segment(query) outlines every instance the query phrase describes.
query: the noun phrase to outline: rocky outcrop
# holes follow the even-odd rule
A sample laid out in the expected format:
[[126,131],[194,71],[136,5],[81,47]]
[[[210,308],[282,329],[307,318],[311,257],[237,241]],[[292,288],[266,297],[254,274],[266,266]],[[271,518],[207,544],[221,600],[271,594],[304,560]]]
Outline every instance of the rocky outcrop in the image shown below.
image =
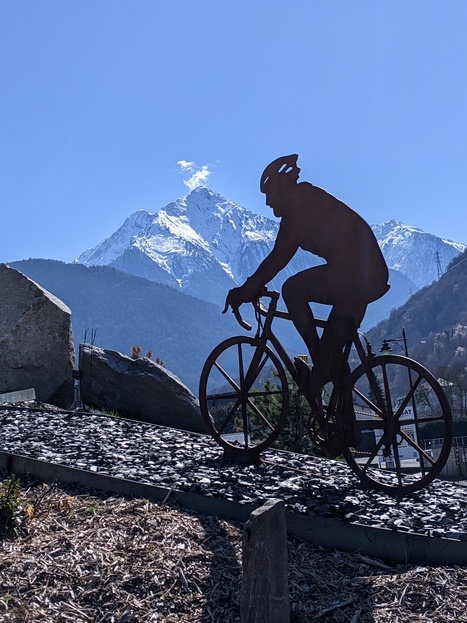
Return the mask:
[[67,408],[73,403],[73,383],[74,351],[70,309],[61,301],[21,273],[5,264],[0,264],[0,393],[15,391],[30,388],[35,388],[37,400]]
[[202,420],[197,399],[177,377],[161,366],[146,358],[134,359],[115,351],[102,349],[88,344],[80,344],[79,356],[81,376],[81,398],[84,403],[102,409],[113,410],[126,417],[179,429],[196,432],[206,432]]

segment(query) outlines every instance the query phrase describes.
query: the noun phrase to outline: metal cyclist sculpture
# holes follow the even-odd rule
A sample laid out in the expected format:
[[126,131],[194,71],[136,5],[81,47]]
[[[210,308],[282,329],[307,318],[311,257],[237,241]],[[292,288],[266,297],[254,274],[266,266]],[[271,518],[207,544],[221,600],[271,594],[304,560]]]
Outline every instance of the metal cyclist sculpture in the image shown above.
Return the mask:
[[[309,390],[312,396],[318,393],[323,385],[330,380],[338,382],[347,371],[342,356],[343,348],[351,341],[363,318],[368,304],[382,297],[389,290],[387,266],[371,228],[355,211],[322,189],[307,182],[298,183],[300,170],[297,165],[298,156],[294,154],[276,159],[266,167],[261,177],[260,189],[266,196],[266,203],[281,220],[280,227],[274,247],[255,272],[243,285],[230,291],[225,304],[236,310],[243,303],[253,301],[259,297],[264,286],[270,281],[287,265],[299,248],[325,259],[326,264],[307,269],[289,278],[283,285],[282,295],[294,325],[304,341],[314,364],[311,376]],[[332,306],[326,329],[319,339],[309,302],[321,303]],[[308,373],[303,366],[302,374]]]
[[[440,384],[426,368],[410,358],[392,354],[375,355],[368,340],[358,330],[369,303],[383,296],[388,290],[388,269],[371,228],[357,213],[327,192],[307,182],[298,183],[297,154],[275,159],[262,173],[260,187],[275,215],[282,219],[273,249],[244,284],[228,292],[224,313],[231,307],[239,323],[248,330],[252,327],[241,318],[238,307],[247,302],[252,303],[258,327],[255,336],[239,335],[228,338],[215,347],[205,362],[200,378],[199,395],[201,412],[206,428],[223,448],[226,460],[258,463],[261,453],[275,443],[287,423],[291,385],[294,381],[310,408],[307,428],[314,445],[332,458],[342,454],[353,471],[366,485],[397,494],[413,492],[429,484],[441,471],[449,455],[452,439],[452,416],[449,404]],[[299,248],[321,257],[327,263],[299,272],[284,283],[282,293],[288,312],[277,310],[279,293],[266,290],[265,285],[287,265]],[[299,356],[292,360],[271,328],[276,318],[292,322],[305,342],[313,364],[312,370]],[[327,320],[315,318],[309,306],[313,302],[332,306]],[[439,447],[430,448],[425,445],[426,430],[434,425],[441,440]]]

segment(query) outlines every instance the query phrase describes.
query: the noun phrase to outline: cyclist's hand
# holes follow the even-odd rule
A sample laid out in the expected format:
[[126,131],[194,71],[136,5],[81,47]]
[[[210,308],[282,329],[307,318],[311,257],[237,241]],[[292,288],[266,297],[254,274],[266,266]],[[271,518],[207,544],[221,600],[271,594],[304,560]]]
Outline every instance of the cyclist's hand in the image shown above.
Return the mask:
[[225,314],[228,310],[230,306],[234,311],[235,311],[246,301],[242,295],[242,287],[238,287],[230,290],[227,295],[224,308],[222,313]]
[[239,311],[239,308],[242,303],[247,302],[243,296],[244,292],[242,288],[245,286],[235,288],[229,291],[228,295],[227,295],[224,309],[222,313],[226,313],[230,305],[237,321],[242,327],[248,330],[251,330],[251,325],[243,319]]
[[253,302],[262,296],[265,289],[263,286],[258,286],[252,278],[249,278],[243,285],[230,290],[226,298],[225,306],[223,312],[224,313],[228,310],[229,306],[236,312],[242,303]]

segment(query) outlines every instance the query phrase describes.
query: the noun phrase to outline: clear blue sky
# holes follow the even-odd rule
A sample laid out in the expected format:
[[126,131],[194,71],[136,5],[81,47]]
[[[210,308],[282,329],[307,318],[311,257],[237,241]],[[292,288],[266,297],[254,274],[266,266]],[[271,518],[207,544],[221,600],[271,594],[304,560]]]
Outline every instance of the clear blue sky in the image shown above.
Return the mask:
[[[190,191],[185,183],[196,170],[211,189],[256,212],[268,213],[257,183],[265,164],[282,154],[299,153],[303,178],[327,189],[361,214],[371,224],[394,218],[444,237],[467,243],[467,0],[289,0],[0,0],[0,174],[1,232],[0,261],[42,257],[70,261],[115,231],[128,215],[140,208],[153,212]],[[191,170],[178,162],[193,162]]]

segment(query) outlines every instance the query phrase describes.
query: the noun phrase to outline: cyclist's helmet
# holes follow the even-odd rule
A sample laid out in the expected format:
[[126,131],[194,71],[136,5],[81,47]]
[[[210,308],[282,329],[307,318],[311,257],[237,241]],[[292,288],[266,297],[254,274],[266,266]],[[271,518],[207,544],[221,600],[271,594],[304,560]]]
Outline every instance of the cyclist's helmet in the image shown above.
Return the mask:
[[297,160],[298,156],[296,153],[291,155],[285,156],[278,158],[269,164],[265,169],[261,177],[260,184],[260,191],[263,193],[267,193],[269,187],[276,184],[278,180],[278,176],[282,176],[294,173],[298,176]]

